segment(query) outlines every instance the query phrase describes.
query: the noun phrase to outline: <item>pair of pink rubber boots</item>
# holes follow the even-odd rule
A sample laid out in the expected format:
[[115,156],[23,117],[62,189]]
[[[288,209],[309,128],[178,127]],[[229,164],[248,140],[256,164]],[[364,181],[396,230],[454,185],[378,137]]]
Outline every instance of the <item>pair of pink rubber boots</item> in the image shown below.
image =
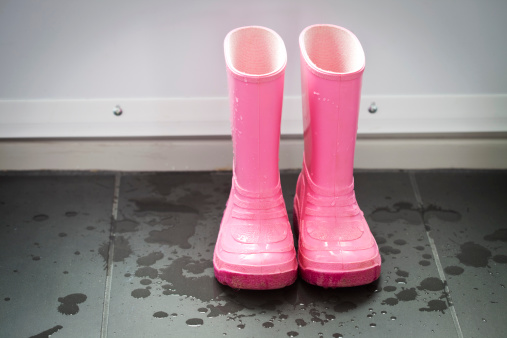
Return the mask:
[[299,270],[301,277],[309,283],[327,288],[356,286],[370,283],[379,277],[381,260],[376,242],[358,205],[354,194],[353,165],[362,77],[365,61],[363,49],[355,35],[346,29],[332,25],[315,25],[306,28],[300,35],[302,99],[303,103],[304,143],[303,168],[298,180],[294,202],[294,225],[300,235],[297,256],[281,188],[278,161],[284,78],[287,55],[283,41],[277,33],[264,27],[244,27],[233,30],[226,36],[224,46],[228,77],[234,157],[232,187],[220,228],[213,257],[215,276],[219,282],[234,288],[263,290],[282,288],[295,282]]

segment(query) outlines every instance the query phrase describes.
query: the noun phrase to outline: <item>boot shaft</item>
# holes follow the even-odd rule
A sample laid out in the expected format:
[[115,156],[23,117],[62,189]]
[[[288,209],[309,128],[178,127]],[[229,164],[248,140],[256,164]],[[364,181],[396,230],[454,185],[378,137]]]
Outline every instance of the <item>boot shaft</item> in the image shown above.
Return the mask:
[[284,74],[287,57],[285,47],[281,38],[274,31],[261,27],[243,27],[230,32],[225,39],[224,47],[228,78],[234,163],[234,172],[238,185],[247,190],[261,194],[272,192],[277,186],[279,182],[279,169],[278,165],[281,116],[283,97]]
[[311,179],[319,186],[337,189],[350,185],[353,181],[353,166],[359,107],[362,76],[364,69],[364,52],[357,38],[349,31],[341,27],[330,25],[316,25],[306,28],[300,35],[302,93],[303,105],[303,116],[305,152],[305,160]]

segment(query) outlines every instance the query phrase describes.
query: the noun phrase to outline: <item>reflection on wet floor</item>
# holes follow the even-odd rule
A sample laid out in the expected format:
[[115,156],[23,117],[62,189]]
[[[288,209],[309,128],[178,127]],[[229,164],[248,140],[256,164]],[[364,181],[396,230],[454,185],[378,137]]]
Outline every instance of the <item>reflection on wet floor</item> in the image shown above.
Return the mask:
[[[63,179],[53,174],[42,176],[0,176],[0,265],[2,269],[0,318],[8,318],[0,329],[0,336],[96,336],[102,334],[125,337],[197,335],[247,337],[270,335],[283,337],[426,336],[494,336],[507,328],[500,314],[506,300],[504,265],[507,261],[507,230],[504,223],[507,216],[500,202],[507,200],[507,172],[384,172],[356,172],[356,195],[382,253],[382,273],[380,279],[366,286],[337,289],[324,289],[299,281],[281,290],[259,291],[237,290],[219,284],[214,277],[212,259],[214,245],[230,187],[231,173],[181,173],[105,175],[77,175]],[[282,172],[282,184],[286,205],[291,213],[297,172]],[[115,180],[120,187],[116,214],[111,218]],[[30,325],[20,328],[21,314],[36,318]],[[408,174],[414,175],[419,188],[415,188]],[[472,325],[470,317],[481,317]],[[465,180],[471,191],[463,188]],[[479,219],[487,223],[476,226]],[[485,190],[479,197],[475,192]]]

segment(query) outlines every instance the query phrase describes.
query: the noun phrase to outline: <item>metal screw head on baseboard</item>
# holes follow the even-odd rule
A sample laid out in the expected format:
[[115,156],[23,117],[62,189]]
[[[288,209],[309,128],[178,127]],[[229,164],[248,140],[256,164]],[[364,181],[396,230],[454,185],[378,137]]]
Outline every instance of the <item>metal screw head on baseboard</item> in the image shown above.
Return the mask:
[[122,114],[123,112],[121,107],[118,104],[113,110],[113,114],[117,116],[123,115]]
[[375,102],[372,102],[369,108],[368,109],[369,112],[372,113],[372,114],[377,112],[378,108]]

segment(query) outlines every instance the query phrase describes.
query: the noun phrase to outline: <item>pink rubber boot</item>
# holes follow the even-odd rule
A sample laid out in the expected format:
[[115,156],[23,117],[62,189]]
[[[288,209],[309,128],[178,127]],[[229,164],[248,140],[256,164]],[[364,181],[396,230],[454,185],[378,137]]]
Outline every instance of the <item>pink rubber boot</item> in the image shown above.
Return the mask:
[[364,53],[360,43],[354,34],[343,28],[331,25],[315,25],[306,28],[300,35],[301,65],[304,135],[304,153],[303,168],[298,180],[297,188],[294,204],[294,220],[299,232],[299,244],[298,257],[301,277],[307,282],[324,287],[346,287],[367,284],[377,279],[380,274],[381,259],[377,245],[362,212],[357,204],[354,192],[353,169],[354,153],[357,129],[361,82],[365,61]]
[[216,279],[221,283],[239,289],[275,289],[284,287],[293,283],[297,276],[297,263],[292,233],[281,190],[278,163],[279,144],[286,52],[284,44],[280,36],[273,31],[263,27],[242,27],[232,31],[226,36],[224,44],[228,78],[231,113],[233,152],[234,156],[232,186],[215,247],[213,259]]

